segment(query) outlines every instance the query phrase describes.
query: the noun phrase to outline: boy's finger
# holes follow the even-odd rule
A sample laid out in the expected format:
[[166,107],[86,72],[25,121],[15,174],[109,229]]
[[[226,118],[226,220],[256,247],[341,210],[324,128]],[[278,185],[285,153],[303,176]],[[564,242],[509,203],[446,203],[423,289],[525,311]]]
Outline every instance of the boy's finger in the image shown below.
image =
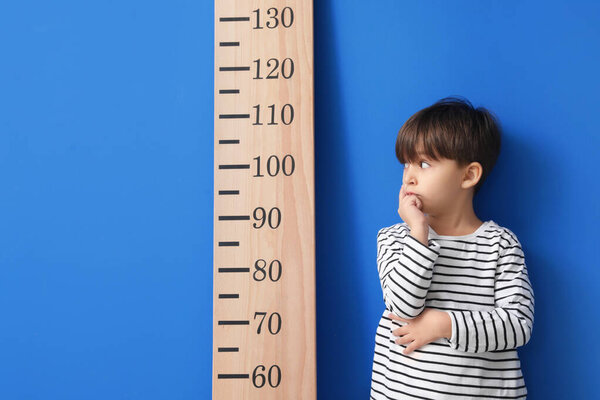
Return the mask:
[[402,321],[405,321],[405,319],[396,315],[392,313],[389,313],[388,316],[390,318]]
[[412,352],[416,347],[416,345],[414,345],[415,341],[412,341],[410,345],[406,347],[406,349],[402,353],[406,355]]

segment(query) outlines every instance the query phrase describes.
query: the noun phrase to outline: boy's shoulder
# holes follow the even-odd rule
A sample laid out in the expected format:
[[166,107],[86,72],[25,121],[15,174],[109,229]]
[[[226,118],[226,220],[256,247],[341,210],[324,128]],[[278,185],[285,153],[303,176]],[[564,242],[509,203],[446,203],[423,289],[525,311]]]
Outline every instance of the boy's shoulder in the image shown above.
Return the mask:
[[500,233],[499,238],[500,254],[509,254],[515,251],[518,252],[522,252],[523,250],[521,243],[518,238],[514,231],[505,226],[494,223],[496,228]]
[[512,230],[505,226],[500,225],[493,221],[492,220],[490,226],[494,228],[496,231],[500,233],[500,237],[503,242],[508,245],[513,246],[517,245],[519,246],[521,245],[517,236]]
[[384,235],[392,233],[401,233],[405,230],[410,230],[408,226],[405,222],[399,222],[394,224],[380,228],[378,232],[377,236]]

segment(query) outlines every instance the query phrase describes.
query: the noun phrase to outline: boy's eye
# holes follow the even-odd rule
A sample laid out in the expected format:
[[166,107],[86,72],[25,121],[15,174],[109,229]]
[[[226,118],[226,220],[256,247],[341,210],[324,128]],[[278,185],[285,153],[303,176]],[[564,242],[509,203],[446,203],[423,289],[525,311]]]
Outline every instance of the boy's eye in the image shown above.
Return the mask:
[[[424,161],[420,161],[419,164],[423,169],[423,165],[425,165],[424,169],[425,168],[429,168],[430,166],[430,164],[428,162]],[[404,168],[408,168],[409,164],[410,163],[404,163]]]

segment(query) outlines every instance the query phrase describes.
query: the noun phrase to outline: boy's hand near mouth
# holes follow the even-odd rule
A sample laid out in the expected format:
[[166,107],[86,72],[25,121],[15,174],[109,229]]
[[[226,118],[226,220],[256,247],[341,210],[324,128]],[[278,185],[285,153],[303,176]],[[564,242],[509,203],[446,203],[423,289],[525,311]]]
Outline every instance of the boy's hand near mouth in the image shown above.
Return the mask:
[[404,185],[401,185],[399,196],[399,203],[398,214],[402,219],[410,228],[410,234],[426,246],[428,246],[428,238],[429,228],[426,217],[422,211],[422,201],[414,194],[409,194]]

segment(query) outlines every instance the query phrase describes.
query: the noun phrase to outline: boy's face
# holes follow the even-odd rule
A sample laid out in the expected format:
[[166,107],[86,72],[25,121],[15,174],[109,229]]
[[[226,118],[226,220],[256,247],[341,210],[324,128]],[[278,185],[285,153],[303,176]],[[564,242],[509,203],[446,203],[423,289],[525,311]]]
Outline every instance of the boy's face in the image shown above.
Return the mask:
[[446,214],[449,210],[462,206],[456,203],[465,200],[468,191],[461,186],[464,182],[466,167],[459,167],[459,164],[454,160],[446,159],[434,160],[422,154],[415,163],[404,163],[403,180],[403,184],[407,193],[414,193],[422,202],[422,212],[431,215]]

